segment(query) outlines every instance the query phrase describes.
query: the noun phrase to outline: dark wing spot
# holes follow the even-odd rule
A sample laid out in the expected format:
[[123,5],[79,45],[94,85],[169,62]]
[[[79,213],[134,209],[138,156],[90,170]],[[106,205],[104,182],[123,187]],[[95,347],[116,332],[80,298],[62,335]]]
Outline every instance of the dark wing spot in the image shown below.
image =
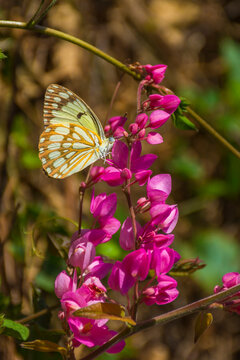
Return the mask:
[[84,112],[80,112],[77,114],[77,118],[79,119],[86,113]]

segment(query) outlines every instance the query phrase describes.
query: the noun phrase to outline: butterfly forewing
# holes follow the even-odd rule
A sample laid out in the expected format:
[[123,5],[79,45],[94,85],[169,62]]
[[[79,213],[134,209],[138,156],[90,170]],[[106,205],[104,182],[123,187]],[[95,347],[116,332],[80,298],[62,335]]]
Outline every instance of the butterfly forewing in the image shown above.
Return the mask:
[[97,133],[102,139],[105,139],[104,131],[100,122],[98,118],[84,101],[79,97],[71,91],[64,87],[56,84],[51,84],[46,91],[44,103],[44,124],[45,128],[51,124],[55,124],[59,123],[64,124],[75,123],[84,127],[92,131]]
[[63,123],[50,124],[40,136],[39,147],[39,155],[44,169],[47,174],[52,177],[61,179],[71,175],[74,173],[82,170],[100,158],[98,149],[96,148],[96,144],[98,144],[101,139],[93,132],[73,122],[74,123],[61,122]]

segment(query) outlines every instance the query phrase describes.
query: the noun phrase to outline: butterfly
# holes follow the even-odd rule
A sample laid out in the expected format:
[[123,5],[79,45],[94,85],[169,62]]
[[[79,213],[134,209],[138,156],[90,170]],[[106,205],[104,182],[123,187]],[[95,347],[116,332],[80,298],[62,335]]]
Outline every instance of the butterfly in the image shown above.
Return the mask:
[[113,137],[106,138],[103,128],[98,118],[84,101],[70,90],[62,86],[55,84],[50,84],[46,91],[44,102],[44,130],[39,139],[39,157],[42,163],[43,168],[47,175],[54,178],[62,179],[82,170],[99,159],[106,159],[115,141]]

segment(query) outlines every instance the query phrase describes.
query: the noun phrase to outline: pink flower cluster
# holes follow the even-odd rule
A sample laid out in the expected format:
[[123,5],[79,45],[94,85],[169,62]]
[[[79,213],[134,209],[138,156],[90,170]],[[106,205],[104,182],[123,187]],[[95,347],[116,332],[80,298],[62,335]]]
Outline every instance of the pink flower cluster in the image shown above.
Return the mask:
[[[145,140],[150,144],[159,144],[163,142],[163,138],[158,132],[152,131],[145,133],[149,129],[158,129],[167,121],[176,110],[181,102],[179,98],[168,89],[158,84],[163,80],[167,66],[161,64],[153,66],[151,65],[139,66],[136,70],[146,77],[140,82],[139,87],[137,103],[138,103],[138,113],[134,122],[129,125],[129,134],[124,126],[127,120],[127,117],[117,116],[110,119],[108,124],[105,128],[106,134],[114,136],[116,138],[127,137],[131,136],[136,140]],[[152,86],[158,90],[159,94],[151,94],[145,101],[141,102],[141,95],[144,89],[150,86]],[[150,116],[146,113],[151,111]]]
[[[157,158],[156,154],[148,154],[142,155],[142,141],[146,140],[149,144],[159,144],[164,141],[158,132],[147,132],[147,128],[156,129],[162,126],[177,108],[180,102],[179,98],[172,94],[153,94],[141,102],[141,95],[147,86],[153,85],[157,86],[163,80],[166,69],[165,65],[147,65],[140,68],[146,76],[139,85],[138,96],[138,113],[134,122],[130,124],[127,131],[124,127],[127,121],[127,117],[112,117],[105,128],[106,134],[115,136],[116,140],[113,146],[111,159],[106,160],[107,168],[96,166],[91,169],[88,182],[83,184],[86,190],[101,181],[112,187],[120,186],[126,197],[129,210],[122,225],[114,216],[117,205],[117,195],[102,193],[96,196],[93,189],[90,208],[93,220],[92,225],[89,229],[82,229],[80,234],[74,234],[68,254],[68,262],[69,274],[64,271],[59,274],[55,283],[55,291],[61,302],[62,310],[59,315],[64,324],[68,326],[73,334],[73,346],[84,344],[90,347],[103,344],[115,334],[107,326],[107,319],[90,319],[73,315],[75,310],[100,302],[114,302],[106,288],[101,281],[107,282],[110,289],[115,291],[126,297],[126,311],[135,321],[136,309],[139,303],[164,305],[175,300],[178,295],[177,282],[168,274],[181,256],[170,247],[174,239],[172,232],[178,220],[178,210],[177,205],[170,205],[166,202],[171,191],[171,176],[167,174],[152,175],[150,168]],[[96,247],[100,244],[110,241],[112,237],[120,229],[119,243],[122,249],[127,252],[123,259],[116,261],[106,261],[102,256],[96,256]],[[146,186],[146,196],[140,198],[132,205],[131,190],[134,185]],[[121,351],[124,345],[123,340],[108,350],[112,352]],[[148,220],[145,224],[141,224],[136,219],[141,213],[145,213]],[[152,111],[150,115],[146,113]]]
[[[217,285],[214,289],[214,293],[218,293],[222,291],[226,290],[236,285],[240,284],[240,274],[236,272],[231,272],[226,274],[222,277],[223,286],[221,286],[221,287]],[[236,293],[237,294],[232,295],[225,299],[221,302],[223,306],[227,311],[234,312],[240,315],[240,292]]]

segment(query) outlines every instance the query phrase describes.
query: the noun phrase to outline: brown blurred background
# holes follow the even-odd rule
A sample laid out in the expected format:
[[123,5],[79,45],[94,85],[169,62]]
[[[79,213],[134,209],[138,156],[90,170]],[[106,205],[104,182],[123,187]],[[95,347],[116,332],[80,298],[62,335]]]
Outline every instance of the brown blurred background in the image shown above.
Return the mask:
[[[0,233],[1,245],[0,249],[1,283],[0,312],[5,312],[10,319],[17,319],[57,302],[53,290],[54,279],[64,266],[56,249],[56,242],[69,238],[74,228],[66,218],[78,221],[78,187],[86,175],[86,171],[61,181],[48,178],[42,171],[37,149],[39,136],[43,129],[42,112],[44,93],[50,83],[62,84],[79,94],[94,110],[101,120],[105,121],[112,95],[121,74],[111,65],[73,44],[51,37],[44,36],[31,31],[4,29],[0,28],[0,47],[8,58],[1,61],[0,88],[1,115],[0,120]],[[61,0],[51,9],[41,24],[69,33],[90,43],[123,62],[128,64],[138,61],[143,64],[166,63],[168,67],[164,84],[178,94],[189,99],[193,108],[236,146],[240,146],[240,23],[240,1],[189,0]],[[184,258],[198,257],[207,264],[206,268],[189,277],[178,278],[180,295],[173,305],[162,307],[142,308],[142,318],[148,318],[211,294],[214,285],[221,282],[222,274],[232,271],[240,271],[239,220],[240,169],[239,161],[206,132],[199,128],[199,132],[177,130],[170,120],[161,130],[165,142],[153,148],[146,144],[144,152],[154,152],[160,157],[153,167],[155,174],[168,172],[172,175],[173,189],[169,203],[179,203],[180,217],[176,228],[174,246]],[[193,344],[195,315],[161,327],[156,327],[130,338],[123,353],[118,355],[104,355],[99,359],[145,359],[160,360],[199,359],[236,360],[240,358],[240,321],[236,315],[215,312],[214,316],[215,322],[197,343]],[[137,82],[125,74],[110,116],[127,114],[130,121],[135,118]],[[0,18],[6,20],[29,21],[41,1],[2,1],[0,3]],[[50,355],[21,350],[18,342],[3,337],[0,341],[0,359],[50,359]],[[60,328],[55,312],[52,317],[43,317],[31,325],[35,338],[44,337],[42,329]],[[101,249],[107,255],[112,257],[123,256],[115,236],[114,241]],[[119,192],[118,218],[123,221],[125,215],[124,200]],[[89,193],[84,204],[84,220],[86,227],[89,220]],[[99,183],[95,190],[99,193],[115,191]],[[144,195],[143,189],[136,189],[135,199]],[[51,355],[51,359],[59,359],[58,355]],[[33,240],[37,248],[33,252]]]

